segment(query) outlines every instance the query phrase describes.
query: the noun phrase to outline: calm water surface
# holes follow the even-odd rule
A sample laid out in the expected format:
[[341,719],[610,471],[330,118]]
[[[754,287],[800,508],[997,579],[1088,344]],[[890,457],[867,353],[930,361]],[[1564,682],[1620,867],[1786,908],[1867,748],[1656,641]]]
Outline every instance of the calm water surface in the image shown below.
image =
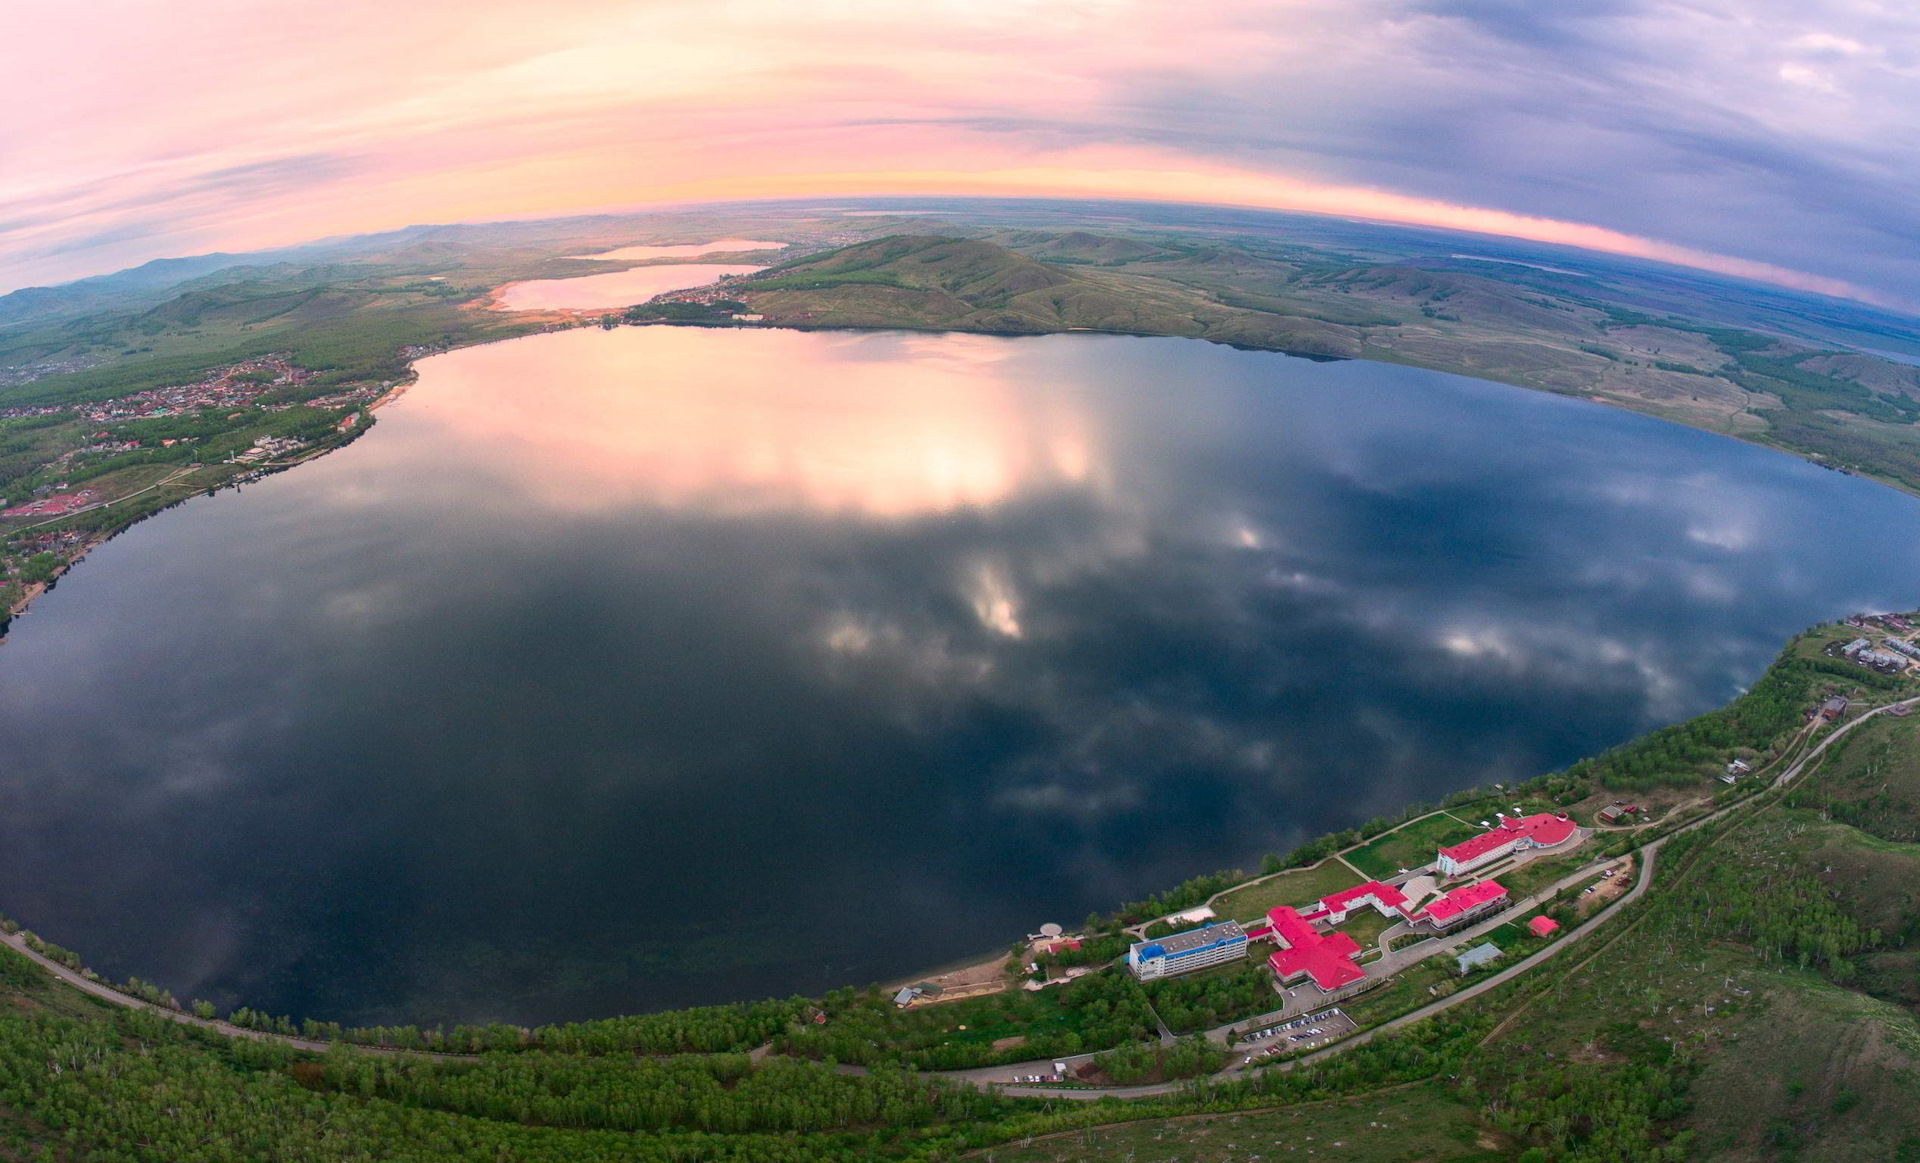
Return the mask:
[[1406,368],[1307,362],[1183,341],[1064,336],[1030,339],[648,328],[550,334],[438,357],[365,439],[309,467],[169,512],[105,546],[19,623],[0,660],[0,906],[117,977],[134,973],[189,995],[343,1019],[547,1019],[823,988],[903,974],[1260,854],[1472,782],[1527,776],[1727,699],[1802,625],[1856,609],[1915,604],[1920,502],[1780,455],[1596,406]]
[[562,279],[534,280],[510,284],[499,292],[499,305],[509,310],[596,310],[621,308],[646,301],[661,293],[708,285],[725,276],[751,273],[765,268],[761,265],[684,263],[639,267],[624,271]]
[[576,258],[600,260],[638,260],[665,257],[693,256],[711,253],[752,251],[783,248],[788,244],[776,241],[725,238],[702,244],[660,245],[635,245],[597,253],[572,256]]

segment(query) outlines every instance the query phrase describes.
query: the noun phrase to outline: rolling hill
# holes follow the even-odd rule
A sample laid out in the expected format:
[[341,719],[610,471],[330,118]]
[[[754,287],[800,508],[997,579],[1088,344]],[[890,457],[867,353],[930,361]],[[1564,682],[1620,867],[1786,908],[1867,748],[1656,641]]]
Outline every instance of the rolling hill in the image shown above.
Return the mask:
[[[783,264],[741,284],[745,303],[772,323],[809,327],[901,327],[1022,334],[1083,330],[1186,337],[1321,357],[1353,357],[1361,353],[1360,339],[1350,328],[1317,320],[1231,306],[1197,288],[1047,262],[993,242],[937,236],[894,236]],[[1061,239],[1028,236],[1041,251],[1058,251]]]

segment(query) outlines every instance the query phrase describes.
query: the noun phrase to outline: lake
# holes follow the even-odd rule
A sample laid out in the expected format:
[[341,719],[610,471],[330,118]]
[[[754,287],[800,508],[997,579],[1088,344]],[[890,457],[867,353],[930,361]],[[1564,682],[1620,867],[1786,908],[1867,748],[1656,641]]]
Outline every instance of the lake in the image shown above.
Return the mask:
[[682,263],[646,266],[600,275],[510,283],[498,292],[497,305],[506,310],[615,310],[645,302],[664,292],[707,286],[725,276],[746,274],[765,269],[763,265]]
[[724,238],[705,243],[666,245],[635,245],[597,253],[572,256],[581,259],[604,260],[642,260],[666,257],[693,256],[712,253],[732,253],[785,248],[788,244],[776,241]]
[[905,975],[1162,888],[1473,783],[1524,778],[1731,698],[1798,628],[1859,609],[1910,607],[1920,598],[1920,501],[1793,458],[1600,406],[1403,367],[1307,361],[1180,340],[1065,335],[1030,338],[653,327],[558,332],[437,356],[366,437],[312,465],[172,510],[100,548],[19,622],[0,655],[0,907],[116,978],[135,974],[190,997],[342,1020],[547,1020],[799,992]]

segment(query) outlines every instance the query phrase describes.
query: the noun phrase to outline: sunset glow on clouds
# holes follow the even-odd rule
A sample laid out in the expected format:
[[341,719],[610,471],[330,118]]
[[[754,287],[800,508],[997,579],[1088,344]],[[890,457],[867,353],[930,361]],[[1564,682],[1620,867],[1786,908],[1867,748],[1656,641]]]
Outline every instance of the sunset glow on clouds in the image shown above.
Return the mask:
[[1143,0],[781,3],[776,0],[473,0],[469,3],[278,0],[78,0],[11,11],[0,66],[0,289],[99,273],[158,256],[254,248],[422,222],[549,215],[682,201],[901,193],[1108,196],[1267,206],[1465,228],[1675,261],[1810,289],[1897,302],[1920,298],[1920,255],[1913,243],[1915,110],[1920,102],[1920,26],[1903,5],[1844,0],[1544,5],[1525,0],[1228,0],[1180,6]]

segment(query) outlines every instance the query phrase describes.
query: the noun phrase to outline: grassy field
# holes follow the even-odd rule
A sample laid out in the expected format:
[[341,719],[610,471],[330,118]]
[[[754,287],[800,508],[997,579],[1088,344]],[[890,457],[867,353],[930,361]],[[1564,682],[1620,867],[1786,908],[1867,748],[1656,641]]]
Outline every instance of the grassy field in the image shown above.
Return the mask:
[[1513,1158],[1506,1139],[1483,1128],[1471,1109],[1436,1084],[1424,1084],[1392,1090],[1368,1099],[1308,1104],[1280,1110],[1141,1121],[1011,1144],[969,1157],[999,1163],[1077,1163],[1086,1160],[1129,1160],[1133,1163],[1240,1163],[1254,1159],[1313,1158],[1349,1163],[1490,1163]]
[[1429,988],[1456,981],[1458,977],[1451,958],[1434,956],[1394,976],[1387,984],[1376,987],[1341,1005],[1363,1027],[1376,1024],[1435,1000],[1436,995],[1428,992]]
[[1284,872],[1257,883],[1234,889],[1215,900],[1212,907],[1223,917],[1246,921],[1262,918],[1269,909],[1283,905],[1299,907],[1360,883],[1352,871],[1335,859],[1328,859],[1315,867]]
[[901,1043],[927,1045],[941,1043],[987,1047],[1005,1038],[1028,1037],[1079,1029],[1082,1015],[1059,1004],[1060,993],[1058,989],[1038,991],[1012,990],[959,1001],[902,1010],[888,1016],[888,1022],[897,1029],[897,1038]]
[[1362,872],[1377,878],[1392,877],[1403,868],[1414,868],[1433,862],[1437,848],[1465,840],[1482,830],[1443,812],[1411,823],[1396,831],[1380,837],[1345,854],[1347,861]]
[[1495,878],[1516,898],[1527,896],[1553,883],[1594,858],[1590,845],[1584,845],[1572,851],[1540,857],[1509,871],[1498,873]]
[[1337,927],[1340,931],[1349,935],[1365,950],[1371,947],[1387,929],[1397,922],[1398,918],[1388,918],[1369,907],[1351,913],[1347,922]]
[[1899,719],[1883,716],[1854,733],[1840,745],[1840,753],[1823,773],[1817,785],[1797,794],[1795,799],[1884,839],[1905,842],[1920,841],[1920,716]]

